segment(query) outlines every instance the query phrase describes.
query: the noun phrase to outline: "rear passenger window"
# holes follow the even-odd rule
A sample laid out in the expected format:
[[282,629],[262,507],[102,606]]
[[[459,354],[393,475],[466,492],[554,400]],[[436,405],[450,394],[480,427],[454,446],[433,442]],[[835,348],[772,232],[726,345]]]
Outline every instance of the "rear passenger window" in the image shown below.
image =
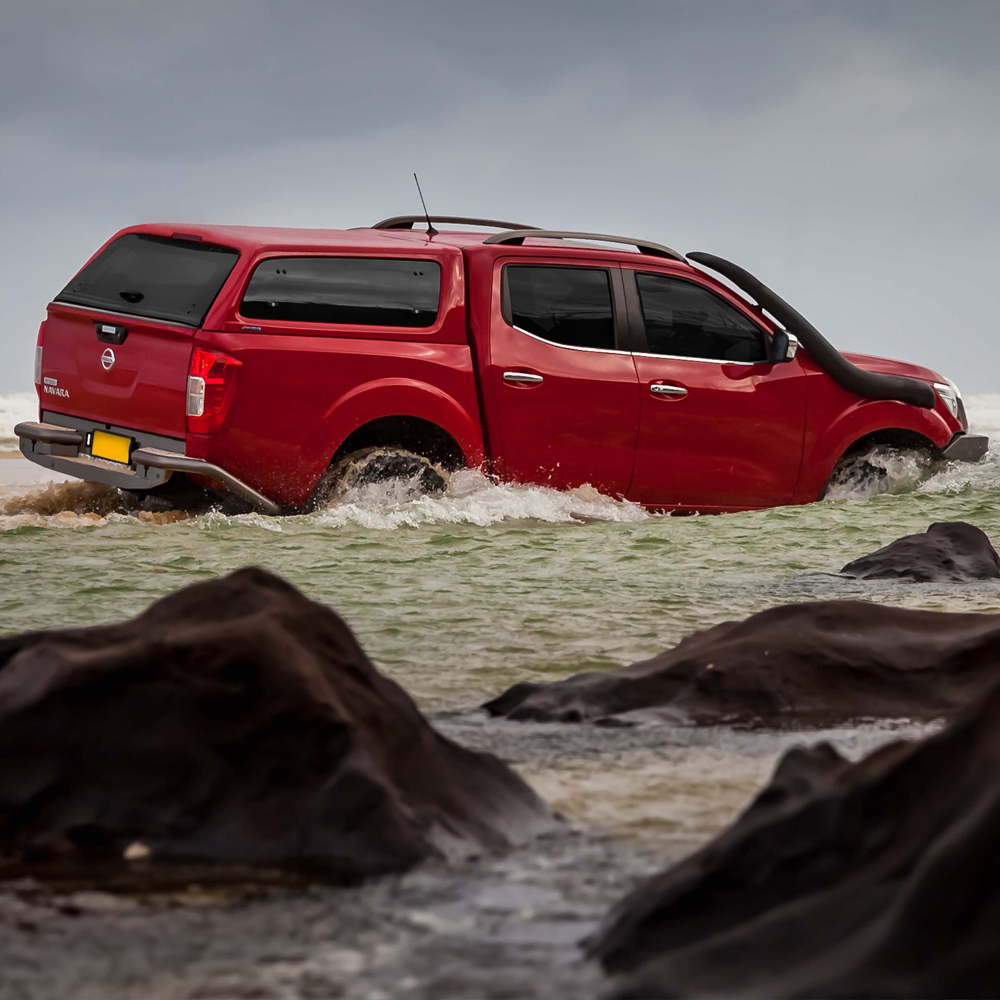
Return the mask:
[[763,333],[750,319],[709,291],[693,283],[663,275],[638,273],[636,277],[643,310],[649,353],[712,360],[753,362],[766,360]]
[[521,330],[560,345],[590,348],[615,349],[615,340],[611,293],[608,272],[603,269],[576,267],[508,265],[505,269],[509,302],[509,322]]
[[428,327],[436,322],[439,305],[441,270],[436,262],[424,260],[326,257],[270,258],[259,264],[254,272],[240,307],[241,316],[265,320],[407,327]]

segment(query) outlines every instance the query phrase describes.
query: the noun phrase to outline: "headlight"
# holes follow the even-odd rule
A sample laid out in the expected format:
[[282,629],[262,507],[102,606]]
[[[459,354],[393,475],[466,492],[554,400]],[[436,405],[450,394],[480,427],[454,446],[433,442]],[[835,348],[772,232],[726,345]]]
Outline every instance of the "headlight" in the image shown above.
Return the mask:
[[933,387],[953,417],[958,419],[959,411],[959,403],[961,399],[961,393],[956,384],[949,379],[942,383],[939,382],[933,383]]

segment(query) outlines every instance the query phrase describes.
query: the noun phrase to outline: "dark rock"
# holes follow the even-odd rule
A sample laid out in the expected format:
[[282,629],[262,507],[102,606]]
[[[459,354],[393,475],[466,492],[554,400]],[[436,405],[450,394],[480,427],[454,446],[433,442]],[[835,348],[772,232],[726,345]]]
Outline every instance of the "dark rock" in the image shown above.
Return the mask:
[[164,859],[313,868],[332,878],[350,878],[403,869],[426,857],[505,848],[551,826],[553,814],[517,775],[493,755],[467,750],[436,733],[401,687],[377,672],[342,619],[277,577],[256,568],[192,586],[154,603],[139,617],[119,624],[25,634],[0,640],[0,860],[7,872],[36,863],[79,867],[80,860],[121,859],[128,846],[140,841],[156,862]]
[[738,622],[726,622],[685,638],[673,649],[651,659],[609,671],[584,673],[549,684],[518,684],[484,706],[491,714],[519,720],[580,722],[646,709],[662,716],[705,724],[734,723],[776,726],[831,725],[866,717],[930,720],[951,715],[1000,679],[1000,616],[911,610],[854,601],[824,601],[789,605],[770,609]]
[[925,533],[905,536],[870,554],[849,563],[839,572],[860,579],[903,579],[918,582],[960,582],[1000,578],[1000,558],[984,531],[966,522],[939,522],[931,525]]
[[752,997],[994,997],[1000,994],[1000,691],[998,686],[946,729],[926,740],[891,743],[857,763],[847,761],[828,745],[788,753],[779,764],[772,781],[730,828],[699,852],[645,883],[617,905],[587,947],[610,971],[627,973],[614,995],[619,998],[703,996]]

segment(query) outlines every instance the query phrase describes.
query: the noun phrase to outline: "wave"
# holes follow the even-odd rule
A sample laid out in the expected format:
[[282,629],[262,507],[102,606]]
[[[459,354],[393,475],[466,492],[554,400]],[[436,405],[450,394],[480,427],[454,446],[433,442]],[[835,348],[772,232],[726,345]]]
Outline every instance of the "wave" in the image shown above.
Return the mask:
[[339,503],[311,516],[319,523],[337,527],[352,524],[371,529],[390,529],[436,523],[470,524],[483,527],[510,520],[549,523],[584,523],[600,521],[635,522],[654,516],[632,502],[607,497],[588,484],[567,492],[545,487],[495,483],[479,472],[462,470],[451,475],[443,495],[412,497],[410,485],[406,480],[395,480],[352,489],[343,495]]
[[[411,482],[400,479],[350,489],[334,506],[307,516],[310,522],[327,527],[357,526],[374,530],[386,530],[440,523],[486,526],[506,521],[577,524],[600,521],[635,522],[654,516],[633,503],[608,498],[589,485],[565,492],[549,488],[494,483],[480,473],[464,469],[451,475],[445,492],[438,496],[414,496]],[[173,523],[193,516],[186,510],[148,511],[141,509],[134,498],[111,487],[74,480],[0,488],[0,531],[28,527],[98,527],[110,522]],[[280,530],[280,520],[257,514],[227,516],[214,512],[201,518],[209,528],[220,523],[250,525]]]
[[149,511],[140,508],[135,498],[113,487],[77,480],[66,480],[41,484],[17,484],[0,488],[0,531],[28,527],[87,527],[102,526],[111,521],[136,521],[144,523],[163,524],[189,519],[192,514],[183,510]]

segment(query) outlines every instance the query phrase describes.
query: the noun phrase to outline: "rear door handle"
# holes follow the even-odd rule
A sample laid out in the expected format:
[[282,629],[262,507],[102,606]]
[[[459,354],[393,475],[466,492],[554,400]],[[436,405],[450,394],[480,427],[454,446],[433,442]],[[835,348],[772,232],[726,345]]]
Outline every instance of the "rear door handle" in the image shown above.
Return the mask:
[[688,390],[680,386],[656,383],[650,385],[650,391],[655,395],[682,397],[688,395]]
[[536,385],[543,382],[543,376],[535,374],[516,371],[507,371],[503,373],[503,380],[508,383],[526,385]]

